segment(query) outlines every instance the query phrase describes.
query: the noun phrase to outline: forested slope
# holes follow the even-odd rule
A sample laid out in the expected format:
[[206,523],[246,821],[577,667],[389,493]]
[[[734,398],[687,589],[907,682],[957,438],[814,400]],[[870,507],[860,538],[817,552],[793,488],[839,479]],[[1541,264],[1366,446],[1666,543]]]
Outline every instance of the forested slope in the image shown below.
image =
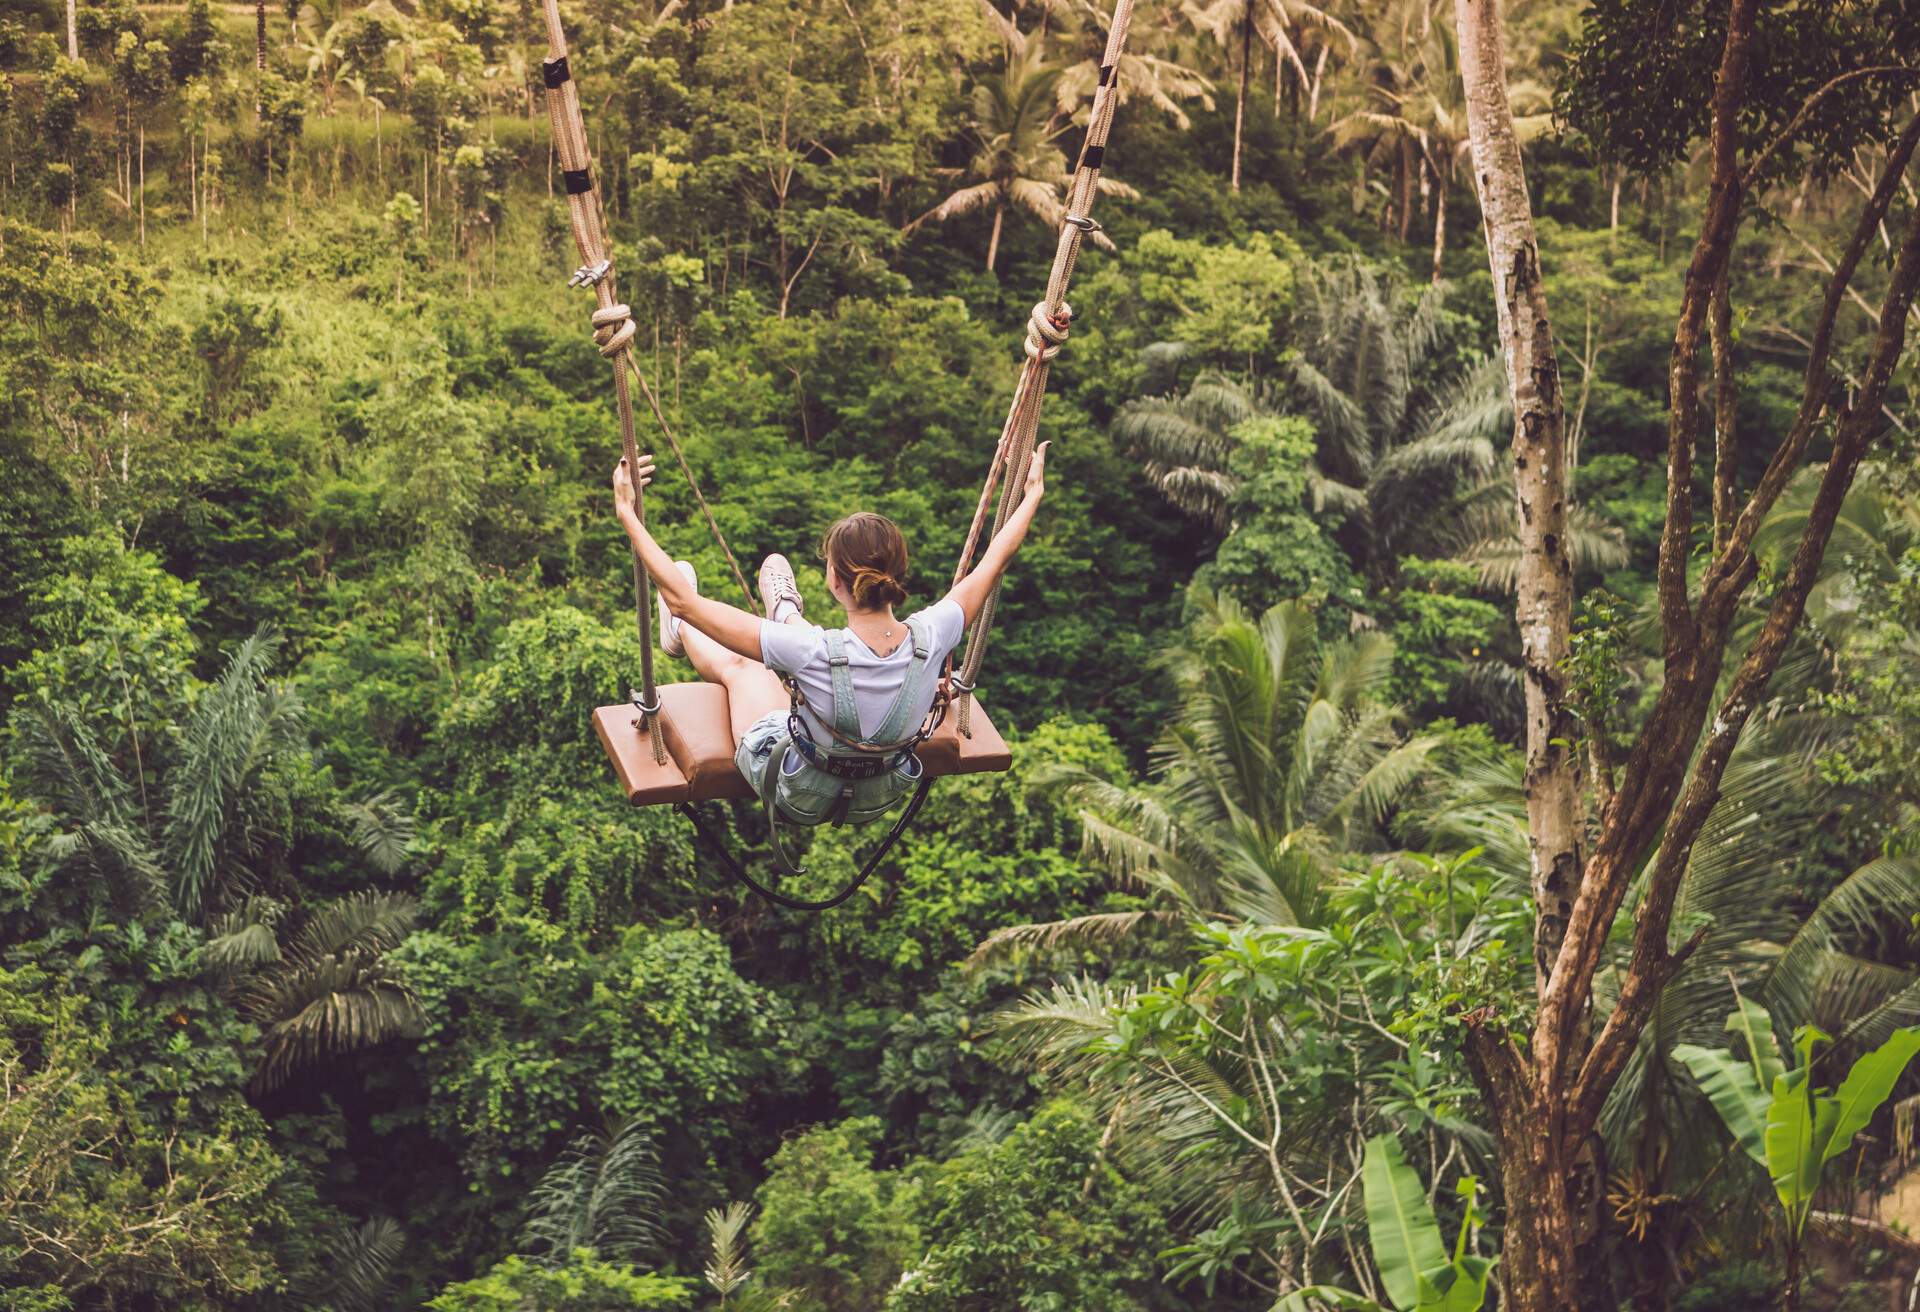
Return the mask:
[[[536,11],[486,0],[236,6],[0,3],[0,1309],[491,1308],[1261,1309],[1318,1284],[1410,1309],[1411,1267],[1369,1222],[1388,1184],[1431,1205],[1469,1283],[1508,1225],[1499,1147],[1469,1029],[1524,1043],[1536,1001],[1510,400],[1474,183],[1451,2],[1141,4],[1099,214],[1114,248],[1083,253],[1041,434],[1053,442],[1045,507],[1009,577],[981,695],[1015,751],[1010,773],[946,781],[867,891],[820,917],[773,910],[732,883],[678,815],[624,806],[588,720],[639,678],[630,560],[607,481],[620,447],[547,139]],[[1105,35],[1099,7],[944,0],[673,2],[564,8],[639,358],[742,565],[784,551],[822,619],[821,531],[852,509],[891,515],[913,545],[912,608],[944,593],[1006,410]],[[1593,1306],[1757,1308],[1802,1276],[1808,1306],[1878,1307],[1914,1273],[1910,1239],[1863,1225],[1837,1240],[1785,1206],[1710,1082],[1730,1012],[1834,1036],[1816,1086],[1920,1017],[1916,625],[1920,602],[1910,351],[1899,361],[1796,633],[1739,744],[1681,879],[1674,940],[1694,938],[1593,1130],[1582,1246]],[[1704,102],[1727,4],[1647,20],[1647,113],[1675,121],[1633,142],[1606,70],[1637,3],[1511,5],[1507,84],[1521,128],[1565,406],[1577,757],[1606,786],[1666,686],[1656,582],[1668,507],[1669,355],[1709,177]],[[1910,110],[1878,92],[1763,179],[1725,284],[1737,446],[1699,451],[1693,578],[1712,566],[1715,470],[1745,494],[1794,425],[1823,286]],[[1759,61],[1810,79],[1913,53],[1887,5],[1773,6]],[[1850,413],[1912,204],[1899,192],[1834,320],[1826,427]],[[1817,1211],[1863,1214],[1912,1138],[1904,1058]],[[1816,502],[1813,469],[1768,509],[1726,665],[1749,650]],[[733,587],[687,483],[664,449],[647,522],[716,596]],[[1625,979],[1637,902],[1624,904],[1591,999],[1597,1032]],[[807,887],[837,885],[875,835],[819,834]],[[766,826],[752,808],[709,809],[737,850],[764,858]]]

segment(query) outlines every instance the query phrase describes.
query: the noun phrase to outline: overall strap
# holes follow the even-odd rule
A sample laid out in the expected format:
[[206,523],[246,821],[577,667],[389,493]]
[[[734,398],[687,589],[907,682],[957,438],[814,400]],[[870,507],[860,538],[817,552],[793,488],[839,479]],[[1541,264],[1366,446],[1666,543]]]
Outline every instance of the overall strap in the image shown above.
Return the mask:
[[922,613],[907,618],[906,625],[913,647],[913,653],[901,686],[883,721],[869,740],[878,743],[895,743],[909,736],[915,720],[923,715],[929,681],[937,672],[932,662],[933,644],[930,627]]
[[834,702],[832,727],[837,734],[858,740],[862,738],[858,707],[852,685],[845,631],[836,629],[825,630],[825,639],[828,651],[830,676]]
[[[833,629],[825,633],[834,703],[834,729],[837,734],[858,739],[860,732],[858,707],[852,684],[845,634],[843,630]],[[854,798],[854,781],[842,779],[840,783],[840,793],[826,819],[826,823],[838,825],[843,823]]]

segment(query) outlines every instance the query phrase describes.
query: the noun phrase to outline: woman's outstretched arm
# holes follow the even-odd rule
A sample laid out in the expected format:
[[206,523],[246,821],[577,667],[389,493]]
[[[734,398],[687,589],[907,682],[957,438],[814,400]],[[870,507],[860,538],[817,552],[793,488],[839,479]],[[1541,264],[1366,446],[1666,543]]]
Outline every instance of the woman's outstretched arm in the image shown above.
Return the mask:
[[[613,481],[617,513],[643,565],[670,611],[675,616],[732,651],[758,662],[762,659],[759,616],[696,592],[632,509],[635,477],[629,475],[624,458],[615,468]],[[642,456],[636,480],[641,488],[650,484],[655,467],[652,455]]]
[[1043,442],[1035,450],[1031,459],[1021,501],[989,544],[977,565],[949,591],[948,598],[959,605],[968,626],[973,624],[988,597],[1024,541],[1044,493],[1044,469],[1049,443]]

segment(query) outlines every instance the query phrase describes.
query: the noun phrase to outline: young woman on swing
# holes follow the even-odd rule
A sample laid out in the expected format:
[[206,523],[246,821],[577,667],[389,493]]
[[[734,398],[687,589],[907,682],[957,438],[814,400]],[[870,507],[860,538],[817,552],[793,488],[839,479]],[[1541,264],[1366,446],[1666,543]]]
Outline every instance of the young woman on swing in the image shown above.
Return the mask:
[[[976,618],[1025,538],[1043,496],[1046,442],[1035,448],[1021,500],[975,566],[942,600],[900,621],[893,608],[906,600],[907,545],[896,524],[870,511],[844,517],[827,532],[822,549],[829,592],[848,614],[845,628],[826,629],[807,621],[793,572],[784,555],[769,555],[760,568],[758,581],[767,619],[699,593],[694,567],[665,553],[633,510],[633,478],[622,459],[613,476],[617,513],[660,596],[660,647],[671,656],[686,655],[703,679],[726,687],[737,767],[775,816],[801,825],[868,822],[884,814],[921,775],[913,750],[939,694],[940,668]],[[652,456],[642,456],[636,479],[645,488],[655,472]]]

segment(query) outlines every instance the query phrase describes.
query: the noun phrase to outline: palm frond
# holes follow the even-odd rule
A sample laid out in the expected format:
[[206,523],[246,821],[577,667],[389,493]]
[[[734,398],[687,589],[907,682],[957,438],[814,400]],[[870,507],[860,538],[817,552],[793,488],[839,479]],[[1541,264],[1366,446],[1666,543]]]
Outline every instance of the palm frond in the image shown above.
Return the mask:
[[397,874],[404,864],[415,833],[414,816],[401,805],[391,790],[383,790],[363,800],[343,807],[353,843],[380,874],[389,876]]
[[329,1257],[330,1276],[322,1293],[322,1302],[335,1312],[376,1312],[390,1305],[391,1280],[394,1267],[405,1247],[405,1231],[391,1218],[379,1217],[371,1219],[333,1243]]
[[246,835],[232,829],[237,805],[277,755],[301,748],[302,708],[293,693],[269,685],[266,674],[278,649],[278,636],[263,628],[236,648],[221,679],[203,694],[182,732],[179,757],[168,774],[168,801],[161,846],[171,870],[175,906],[190,919],[200,919],[218,893],[221,859],[246,847]]
[[529,1253],[550,1266],[563,1265],[575,1249],[590,1248],[602,1261],[641,1266],[658,1255],[665,1237],[658,1218],[667,1191],[650,1134],[638,1120],[629,1120],[609,1134],[589,1133],[578,1136],[546,1171],[529,1198],[529,1215],[522,1231],[522,1243]]
[[710,1209],[704,1218],[710,1235],[711,1255],[703,1273],[708,1284],[725,1299],[733,1294],[751,1278],[751,1272],[746,1263],[745,1232],[753,1213],[752,1204],[735,1200],[722,1209]]
[[286,913],[286,905],[272,898],[256,896],[249,898],[237,908],[209,921],[207,941],[201,950],[202,959],[216,975],[229,977],[282,959],[277,930]]
[[243,1011],[264,1023],[263,1053],[253,1079],[253,1088],[262,1094],[277,1088],[298,1069],[415,1032],[421,1012],[412,990],[386,964],[351,954],[344,958],[324,958],[263,974],[250,982],[242,1002]]
[[1121,912],[1092,913],[1059,921],[1005,926],[994,931],[977,945],[963,963],[971,969],[1022,951],[1049,950],[1067,946],[1088,946],[1124,938],[1142,923],[1173,924],[1182,919],[1177,913],[1147,909]]

